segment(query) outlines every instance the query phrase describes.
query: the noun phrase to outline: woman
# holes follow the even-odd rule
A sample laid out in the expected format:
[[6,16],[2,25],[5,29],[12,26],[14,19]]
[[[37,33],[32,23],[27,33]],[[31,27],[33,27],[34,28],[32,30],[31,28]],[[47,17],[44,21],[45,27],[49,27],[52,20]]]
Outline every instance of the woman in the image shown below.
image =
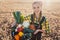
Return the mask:
[[[42,16],[42,2],[41,1],[37,1],[32,4],[32,7],[33,7],[33,13],[31,17],[31,23],[33,23],[35,25],[35,28],[36,28],[35,32],[34,32],[31,40],[36,40],[37,39],[37,40],[41,40],[41,35],[42,33],[45,33],[45,30],[42,30],[43,25],[45,25],[45,27],[48,27],[46,30],[47,30],[47,33],[49,31],[49,26],[48,23],[45,17],[44,16]],[[44,24],[42,25],[42,24]],[[45,22],[45,23],[44,23]]]

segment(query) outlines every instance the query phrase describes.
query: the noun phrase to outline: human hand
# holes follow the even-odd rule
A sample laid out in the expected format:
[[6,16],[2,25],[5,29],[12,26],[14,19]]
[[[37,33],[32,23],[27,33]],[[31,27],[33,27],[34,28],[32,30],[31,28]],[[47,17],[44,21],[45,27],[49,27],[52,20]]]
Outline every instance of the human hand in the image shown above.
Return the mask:
[[41,30],[39,29],[35,31],[34,34],[36,34]]
[[46,33],[45,30],[40,30],[40,32],[45,33]]

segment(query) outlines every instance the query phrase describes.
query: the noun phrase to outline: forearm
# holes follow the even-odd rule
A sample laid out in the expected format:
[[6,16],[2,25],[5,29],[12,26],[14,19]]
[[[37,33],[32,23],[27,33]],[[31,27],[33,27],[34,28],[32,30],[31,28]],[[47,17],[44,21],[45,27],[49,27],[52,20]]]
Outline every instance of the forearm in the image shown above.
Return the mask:
[[39,29],[38,29],[34,31],[34,34],[37,34],[38,32],[42,33],[46,31]]

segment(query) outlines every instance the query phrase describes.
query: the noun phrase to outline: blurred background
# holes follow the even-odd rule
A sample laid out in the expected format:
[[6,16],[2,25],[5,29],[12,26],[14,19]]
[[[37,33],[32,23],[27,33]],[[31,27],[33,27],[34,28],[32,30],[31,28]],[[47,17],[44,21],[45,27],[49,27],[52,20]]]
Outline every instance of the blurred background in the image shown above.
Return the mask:
[[[10,26],[11,26],[11,25],[15,21],[13,15],[12,14],[14,11],[20,11],[25,16],[33,13],[33,10],[32,10],[32,4],[34,1],[42,1],[43,4],[43,8],[42,11],[44,16],[46,16],[47,19],[48,19],[50,25],[51,33],[50,36],[52,36],[53,39],[51,39],[51,37],[45,37],[42,40],[45,40],[46,39],[46,40],[50,40],[51,39],[51,40],[53,40],[53,39],[55,40],[55,38],[58,38],[56,40],[59,40],[60,37],[60,0],[0,0],[0,40],[11,40],[11,34],[10,33],[12,32],[10,31],[11,29],[10,28],[11,28]],[[57,36],[57,37],[54,37]],[[54,35],[53,35],[54,34]],[[55,35],[56,34],[56,35]],[[50,39],[49,38],[50,38]]]

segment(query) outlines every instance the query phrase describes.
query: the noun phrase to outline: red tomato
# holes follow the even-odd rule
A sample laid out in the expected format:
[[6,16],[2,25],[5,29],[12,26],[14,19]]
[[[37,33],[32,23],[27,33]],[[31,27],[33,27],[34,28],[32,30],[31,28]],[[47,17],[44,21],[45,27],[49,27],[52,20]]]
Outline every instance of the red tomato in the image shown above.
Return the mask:
[[24,28],[20,27],[18,28],[17,29],[18,33],[19,32],[23,31],[23,29]]
[[29,28],[32,30],[35,30],[35,27],[32,23]]

